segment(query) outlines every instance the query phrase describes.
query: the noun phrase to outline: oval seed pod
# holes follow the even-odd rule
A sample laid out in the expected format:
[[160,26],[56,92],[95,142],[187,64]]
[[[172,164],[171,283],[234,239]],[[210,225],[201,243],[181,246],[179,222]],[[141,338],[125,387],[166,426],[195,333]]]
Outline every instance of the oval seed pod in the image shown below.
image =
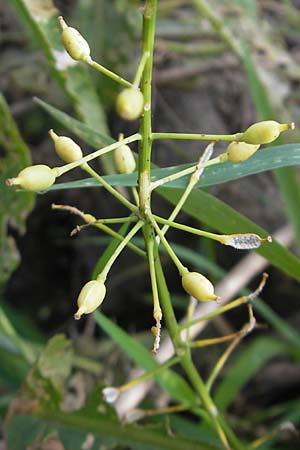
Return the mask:
[[136,164],[132,151],[128,145],[122,145],[116,149],[114,155],[115,164],[117,169],[119,173],[124,174],[135,172]]
[[259,145],[248,144],[244,142],[231,142],[227,148],[227,160],[233,162],[242,162],[248,159],[259,149],[260,145],[258,144]]
[[64,162],[69,163],[76,161],[82,158],[83,154],[81,149],[79,145],[74,142],[71,138],[64,136],[58,136],[52,129],[48,132],[54,143],[55,150],[57,154]]
[[98,280],[91,280],[85,284],[81,290],[77,299],[78,309],[74,317],[77,320],[79,320],[83,314],[88,314],[94,311],[100,306],[104,299],[106,292],[106,288],[103,282]]
[[118,398],[120,394],[120,392],[118,388],[112,387],[107,387],[103,389],[102,390],[102,394],[104,398],[105,402],[110,403],[110,404],[115,402]]
[[250,126],[243,134],[241,140],[247,143],[252,144],[265,144],[270,143],[277,139],[281,132],[285,131],[289,129],[294,129],[294,123],[285,124],[281,124],[272,120],[268,120],[270,121],[265,121],[256,123]]
[[68,26],[61,16],[58,18],[62,29],[62,39],[65,49],[73,59],[78,61],[83,60],[90,57],[90,48],[88,43],[79,32],[77,29]]
[[119,115],[124,119],[131,121],[137,119],[142,113],[144,104],[144,100],[142,92],[138,89],[133,87],[125,89],[118,94],[116,102],[116,110]]
[[26,168],[21,171],[16,178],[8,179],[6,182],[8,186],[15,185],[19,186],[25,189],[31,191],[41,191],[47,189],[54,184],[56,177],[56,173],[55,169],[51,169],[48,165],[34,165]]
[[200,301],[208,301],[217,300],[218,298],[214,293],[214,286],[206,277],[199,273],[195,272],[185,272],[182,277],[182,285],[185,291],[196,299]]

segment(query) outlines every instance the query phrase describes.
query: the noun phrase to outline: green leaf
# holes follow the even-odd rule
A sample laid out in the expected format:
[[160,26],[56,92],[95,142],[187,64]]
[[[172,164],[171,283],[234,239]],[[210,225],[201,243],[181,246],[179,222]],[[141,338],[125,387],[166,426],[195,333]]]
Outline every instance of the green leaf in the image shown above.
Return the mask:
[[[200,190],[193,190],[183,208],[186,213],[198,220],[223,233],[244,233],[251,232],[256,233],[262,236],[267,236],[267,232],[223,202],[219,200],[211,195]],[[300,280],[300,260],[290,253],[289,251],[277,242],[274,239],[272,243],[263,244],[256,252],[265,258],[272,264],[296,279]],[[158,191],[164,198],[173,204],[177,204],[182,194],[182,190],[178,189],[164,188],[160,188]]]
[[99,130],[104,134],[108,134],[105,115],[96,91],[91,82],[88,70],[83,64],[73,61],[67,54],[61,42],[61,31],[57,19],[59,13],[52,0],[12,0],[12,3],[15,7],[20,18],[30,30],[34,38],[44,53],[50,65],[52,72],[72,102],[79,116],[86,124]]
[[41,352],[36,362],[31,369],[26,379],[24,394],[25,399],[30,401],[32,399],[40,405],[48,409],[54,410],[58,408],[63,398],[65,383],[71,372],[73,352],[70,341],[66,339],[64,335],[57,335],[48,341],[47,345]]
[[216,404],[220,410],[225,410],[232,402],[236,396],[246,384],[269,360],[275,356],[286,353],[288,348],[285,344],[278,340],[271,338],[262,337],[257,339],[246,347],[244,346],[232,363],[225,377],[217,387],[214,398]]
[[99,148],[113,143],[116,141],[109,136],[96,131],[85,124],[47,103],[35,97],[35,101],[48,113],[64,127],[69,130],[85,142],[95,148]]
[[[294,237],[298,252],[300,254],[300,184],[296,177],[295,170],[292,168],[285,168],[274,172],[275,178],[280,189],[283,198],[283,202],[288,218],[294,229]],[[243,61],[249,84],[251,94],[256,107],[257,113],[259,120],[268,120],[272,119],[276,120],[276,115],[272,103],[272,97],[273,93],[268,91],[268,86],[263,84],[249,50],[246,44],[243,44],[242,48],[243,54]]]
[[130,425],[125,426],[107,418],[105,414],[98,413],[98,417],[90,416],[82,412],[72,414],[58,411],[52,413],[44,411],[35,416],[27,414],[12,416],[6,421],[5,434],[8,450],[23,450],[37,442],[40,442],[52,433],[55,433],[62,442],[65,450],[81,450],[84,448],[89,448],[89,450],[99,450],[99,448],[109,448],[119,445],[129,447],[136,450],[217,450],[220,448],[205,443],[195,442],[190,439],[184,438],[178,435],[172,436],[153,427]]
[[12,352],[12,351],[5,348],[2,335],[0,335],[0,358],[1,362],[0,367],[0,380],[7,386],[13,389],[18,389],[23,381],[29,369],[28,363],[25,360],[19,353]]
[[[230,163],[228,162],[209,167],[203,172],[197,187],[206,187],[215,185],[238,179],[247,176],[278,168],[285,167],[292,165],[300,164],[300,144],[287,144],[258,152],[254,157],[242,163]],[[137,173],[125,175],[111,175],[103,178],[113,186],[137,186]],[[53,185],[49,190],[56,190],[72,188],[92,187],[100,185],[93,179],[90,178],[68,183],[61,183]],[[151,172],[151,180],[155,181],[159,179],[173,174],[192,166],[194,164],[187,164],[161,169],[153,169]],[[175,188],[181,188],[186,187],[189,177],[187,176],[168,183],[164,186]]]
[[58,334],[49,340],[46,346],[41,353],[37,362],[37,367],[42,377],[49,379],[55,388],[59,390],[63,389],[65,382],[71,371],[73,352],[70,341],[62,334]]
[[[147,371],[149,371],[159,367],[159,363],[155,360],[148,350],[145,349],[140,343],[125,332],[108,318],[101,313],[97,311],[93,314],[97,323],[123,350],[123,351],[141,367]],[[169,370],[167,370],[155,377],[158,384],[169,393],[171,397],[184,404],[195,405],[195,395],[188,385],[185,380],[175,373]]]
[[25,219],[33,207],[35,196],[33,193],[27,192],[18,193],[14,190],[5,186],[5,182],[7,178],[15,177],[20,170],[31,164],[30,154],[29,150],[20,135],[14,120],[11,115],[7,104],[3,96],[0,93],[0,115],[1,119],[0,134],[0,146],[3,153],[0,158],[0,187],[2,203],[0,209],[0,287],[3,286],[11,274],[16,268],[19,263],[20,258],[15,242],[12,237],[7,234],[8,223],[20,233],[24,233],[25,229]]

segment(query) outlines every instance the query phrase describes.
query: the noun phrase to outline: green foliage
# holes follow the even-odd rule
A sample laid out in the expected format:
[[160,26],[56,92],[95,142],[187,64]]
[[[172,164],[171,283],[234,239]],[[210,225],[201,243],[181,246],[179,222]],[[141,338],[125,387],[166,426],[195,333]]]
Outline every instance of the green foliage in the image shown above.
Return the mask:
[[273,357],[287,352],[287,345],[276,339],[261,337],[263,338],[257,338],[245,348],[243,350],[235,359],[232,363],[224,380],[221,382],[216,390],[215,397],[216,403],[221,410],[225,409],[229,406],[236,396],[236,395],[265,363]]
[[[220,231],[227,233],[236,233],[238,228],[241,233],[254,232],[265,236],[267,232],[249,220],[221,201],[209,194],[199,190],[195,190],[191,194],[187,202],[183,207],[183,210],[193,217]],[[300,277],[300,261],[286,249],[274,240],[272,243],[264,245],[256,251],[263,256],[274,265],[278,267],[296,279]],[[160,194],[170,202],[176,205],[183,191],[181,190],[166,188],[159,188]]]
[[0,93],[0,115],[1,119],[0,136],[0,144],[3,154],[0,159],[0,192],[1,196],[0,215],[0,290],[19,263],[20,259],[16,245],[12,237],[7,234],[8,224],[12,225],[18,232],[25,233],[25,221],[26,217],[34,205],[34,193],[25,192],[20,195],[13,191],[5,188],[5,180],[13,176],[17,173],[25,166],[29,165],[31,161],[29,150],[22,138],[10,113],[4,97]]
[[60,36],[61,32],[57,19],[59,13],[52,0],[13,0],[12,3],[18,12],[19,16],[30,31],[33,38],[45,55],[49,64],[53,74],[66,93],[70,98],[80,118],[87,124],[105,133],[107,132],[106,118],[102,107],[93,85],[91,81],[86,67],[71,60],[66,53],[63,47]]
[[[199,270],[220,280],[226,273],[212,261],[192,250],[166,240],[152,213],[153,183],[168,176],[172,179],[154,192],[174,206],[190,217],[221,233],[255,233],[264,238],[270,233],[203,189],[212,186],[274,169],[288,217],[295,231],[295,242],[300,246],[299,182],[295,168],[300,162],[300,145],[285,143],[261,150],[250,159],[240,164],[220,163],[205,168],[204,173],[175,178],[176,174],[197,164],[182,164],[165,168],[151,166],[152,140],[172,137],[170,133],[152,135],[151,86],[157,0],[146,0],[142,29],[141,83],[134,83],[143,107],[139,132],[129,138],[132,142],[139,141],[138,172],[131,174],[101,176],[81,159],[55,171],[58,176],[79,165],[94,178],[55,184],[49,191],[102,186],[130,210],[130,218],[104,219],[95,224],[93,216],[69,206],[65,208],[80,217],[87,226],[122,223],[118,231],[119,239],[113,237],[99,258],[90,277],[104,282],[112,265],[131,238],[145,249],[143,263],[147,261],[153,297],[153,316],[154,354],[159,347],[161,319],[169,334],[181,372],[169,367],[157,372],[161,364],[140,340],[132,336],[98,310],[94,312],[95,323],[131,361],[144,370],[148,380],[152,378],[164,393],[171,408],[162,411],[162,418],[156,419],[156,398],[143,399],[142,424],[122,424],[114,409],[103,401],[102,391],[105,386],[97,381],[100,375],[109,382],[119,384],[127,375],[114,370],[110,375],[105,355],[101,362],[83,357],[75,352],[72,341],[61,334],[54,335],[44,346],[39,334],[21,329],[32,326],[25,318],[16,325],[10,308],[0,308],[0,379],[7,394],[0,404],[0,412],[4,414],[13,396],[4,428],[8,450],[19,450],[41,446],[54,436],[66,450],[110,448],[157,450],[180,450],[254,449],[261,444],[244,442],[243,428],[260,422],[246,412],[241,420],[235,417],[235,400],[255,375],[273,358],[299,358],[300,333],[259,298],[248,297],[249,302],[280,337],[267,335],[249,340],[236,351],[231,364],[226,361],[234,347],[229,344],[211,373],[206,367],[207,384],[196,366],[188,331],[184,338],[174,310],[160,256],[169,255],[182,277],[190,270]],[[116,82],[131,86],[131,82],[102,67],[99,83],[93,83],[86,65],[70,60],[62,45],[57,18],[59,13],[52,0],[13,0],[12,4],[32,37],[32,41],[43,53],[54,76],[76,112],[78,119],[37,98],[37,104],[62,126],[94,149],[112,150],[104,148],[116,142],[109,134],[103,104],[109,105],[117,93]],[[92,53],[110,67],[109,53],[115,53],[117,61],[111,63],[117,67],[128,61],[132,49],[129,43],[140,28],[140,13],[137,1],[87,2],[79,0],[74,8],[72,21],[83,19],[78,28],[88,40],[93,36]],[[235,32],[230,14],[221,18],[210,3],[204,0],[193,0],[193,5],[210,24],[211,30],[223,41],[217,44],[217,54],[228,48],[241,60],[247,75],[250,91],[260,120],[277,118],[281,113],[273,104],[271,92],[261,79],[259,68],[244,42],[241,29]],[[8,221],[20,231],[24,231],[24,220],[35,199],[31,193],[3,189],[4,207],[0,216],[1,247],[0,286],[4,284],[19,261],[11,240],[7,236]],[[3,125],[0,131],[0,144],[5,154],[1,161],[1,183],[31,163],[28,150],[18,132],[4,99],[0,96],[0,109]],[[296,280],[300,280],[300,260],[274,239],[255,250],[270,263]],[[158,41],[158,49],[176,51],[190,56],[195,49],[185,47],[183,28],[172,25],[165,33],[179,32],[180,42]],[[257,1],[238,0],[236,7],[239,15],[247,15],[248,25],[261,20]],[[280,420],[300,420],[299,411],[293,402],[281,406],[274,426],[280,427]],[[79,385],[84,394],[77,405],[69,400],[75,378],[88,372],[90,377]],[[241,132],[234,135],[198,135],[199,140],[240,140]],[[250,329],[226,337],[234,344],[240,342]],[[275,427],[261,448],[269,449],[278,432]],[[173,11],[173,2],[164,2],[161,12],[163,18]],[[182,24],[195,34],[195,19],[185,21],[186,9]],[[130,382],[118,388],[109,387],[118,393],[127,391]],[[201,164],[212,163],[206,148]],[[229,407],[233,409],[233,423],[224,415]],[[96,355],[105,353],[105,344],[97,345]],[[210,388],[210,380],[221,374],[223,378]],[[185,418],[167,413],[188,411]],[[143,232],[143,240],[133,235],[140,227]],[[270,407],[261,420],[273,417]],[[216,312],[203,317],[203,321],[215,317]],[[199,175],[197,181],[189,192],[190,183]],[[129,70],[130,79],[138,79],[133,72]],[[86,331],[92,328],[87,320]],[[166,223],[171,226],[175,216]],[[85,351],[92,351],[87,343]],[[192,306],[186,312],[189,318]],[[100,102],[97,89],[102,93]],[[106,82],[103,73],[110,77]],[[196,137],[185,134],[188,139]],[[100,10],[100,23],[97,17]]]

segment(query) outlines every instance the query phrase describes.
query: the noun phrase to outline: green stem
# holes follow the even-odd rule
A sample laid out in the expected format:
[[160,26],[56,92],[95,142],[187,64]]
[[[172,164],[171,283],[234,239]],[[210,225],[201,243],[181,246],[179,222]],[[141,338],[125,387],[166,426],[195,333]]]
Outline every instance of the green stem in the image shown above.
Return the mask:
[[139,196],[137,190],[135,186],[131,186],[133,187],[131,188],[133,197],[137,206],[139,206]]
[[123,392],[130,388],[143,382],[153,378],[162,372],[179,362],[179,357],[175,356],[164,363],[160,365],[154,369],[145,373],[138,377],[129,381],[129,382],[117,388],[120,392]]
[[149,57],[149,52],[147,51],[145,52],[144,52],[141,59],[140,60],[136,73],[133,83],[134,88],[138,88],[140,84],[145,67],[146,62]]
[[200,442],[195,443],[194,441],[176,436],[176,439],[171,439],[170,436],[165,436],[160,433],[156,433],[143,427],[127,427],[114,420],[109,419],[104,414],[100,421],[99,418],[85,414],[74,414],[58,411],[53,411],[49,409],[40,409],[34,411],[31,416],[40,418],[46,421],[55,429],[62,425],[70,428],[70,433],[74,430],[82,431],[86,435],[91,434],[96,437],[100,437],[104,439],[110,439],[117,442],[121,445],[129,447],[134,444],[140,448],[148,447],[149,448],[158,448],[162,450],[194,450],[218,450],[218,447],[211,444]]
[[194,165],[188,168],[178,172],[171,175],[169,175],[156,181],[151,183],[151,190],[153,190],[160,186],[169,182],[174,181],[185,176],[190,174],[194,172],[197,167],[201,168],[205,168],[220,163],[220,158],[219,156],[207,162],[198,166],[199,165]]
[[171,227],[197,235],[212,239],[224,244],[224,237],[226,237],[226,235],[220,235],[202,230],[182,224],[165,219],[159,216],[155,215],[153,215],[156,221],[165,225],[171,226]]
[[223,135],[207,134],[202,134],[204,133],[199,134],[185,133],[172,133],[166,132],[164,133],[152,133],[152,139],[154,140],[161,139],[194,140],[217,141],[230,141],[228,142],[237,141],[241,141],[243,137],[243,133],[239,133]]
[[134,222],[138,221],[137,216],[132,215],[127,217],[113,218],[97,219],[95,220],[97,221],[89,223],[92,225],[105,224],[116,224],[130,222]]
[[[153,348],[154,354],[158,350],[160,342],[160,338],[161,324],[162,314],[159,297],[156,276],[154,258],[154,247],[155,243],[152,226],[149,223],[145,224],[144,233],[147,249],[149,269],[150,274],[152,291],[153,299],[153,316],[156,322],[156,326],[151,329],[155,337]],[[148,240],[146,233],[152,234],[150,235]]]
[[187,329],[192,327],[200,322],[209,320],[222,314],[230,310],[248,302],[250,297],[244,296],[241,297],[219,308],[212,312],[202,316],[197,319],[189,321],[186,322],[181,325],[180,326],[180,330],[182,330]]
[[168,254],[176,266],[179,272],[180,276],[184,276],[182,275],[187,272],[187,268],[184,266],[176,255],[169,243],[162,233],[154,218],[155,217],[151,215],[150,217],[151,223],[153,226],[158,236],[165,248]]
[[[96,224],[91,224],[103,231],[114,238],[115,238],[122,242],[124,238],[125,237],[110,228],[107,226],[103,224],[95,223]],[[127,245],[127,247],[133,251],[138,255],[143,257],[144,259],[146,256],[146,252],[134,244],[130,242],[128,242]]]
[[194,6],[200,13],[202,17],[207,18],[217,33],[220,37],[237,56],[242,57],[242,52],[239,43],[235,38],[232,33],[228,30],[224,24],[224,20],[217,15],[214,8],[208,4],[206,0],[193,0]]
[[192,361],[190,351],[186,343],[181,340],[179,328],[174,312],[165,278],[158,253],[158,248],[155,244],[155,266],[161,303],[165,321],[177,354],[180,358],[180,362],[188,377],[191,383],[196,390],[211,419],[213,424],[217,431],[226,449],[230,449],[222,426],[219,421],[218,412],[208,392],[202,379],[198,373]]
[[111,267],[117,258],[132,238],[143,225],[145,223],[142,221],[138,221],[135,225],[127,235],[125,236],[120,244],[112,255],[107,262],[104,268],[101,273],[97,276],[97,279],[102,281],[105,282],[109,271]]
[[128,88],[132,87],[132,83],[131,83],[103,66],[96,62],[90,57],[86,57],[83,61],[98,71],[102,73],[116,82]]
[[[204,169],[203,164],[207,163],[211,156],[213,151],[214,143],[210,143],[206,148],[204,152],[201,156],[197,165],[196,166],[194,171],[191,176],[188,184],[177,204],[168,218],[169,222],[173,222],[182,208],[188,197],[195,186],[197,184]],[[171,225],[169,224],[165,224],[161,231],[164,236]]]
[[138,212],[138,208],[128,200],[114,188],[108,183],[87,164],[84,164],[80,167],[94,178],[109,192],[118,200],[125,206],[130,210],[135,213]]
[[34,351],[29,344],[26,343],[17,333],[3,309],[0,306],[0,326],[6,336],[10,338],[13,343],[27,362],[31,364],[35,361],[36,355]]
[[238,337],[234,339],[221,356],[216,363],[210,374],[208,379],[206,383],[206,387],[208,391],[210,391],[213,384],[218,375],[224,366],[229,357],[233,351],[239,343],[241,339],[241,336],[238,336]]
[[144,8],[143,19],[143,34],[142,38],[143,42],[142,48],[143,54],[147,54],[149,55],[146,61],[141,84],[141,88],[144,98],[144,111],[140,125],[140,134],[142,137],[139,148],[139,182],[140,212],[142,217],[146,217],[146,211],[150,209],[150,197],[151,193],[150,184],[151,158],[152,143],[151,104],[151,88],[152,78],[153,58],[155,31],[157,0],[146,0]]
[[126,138],[121,141],[118,141],[103,148],[99,149],[92,153],[82,158],[68,164],[58,167],[53,168],[56,172],[56,178],[71,170],[77,167],[102,155],[114,150],[122,145],[131,143],[142,139],[142,136],[138,133],[133,135]]

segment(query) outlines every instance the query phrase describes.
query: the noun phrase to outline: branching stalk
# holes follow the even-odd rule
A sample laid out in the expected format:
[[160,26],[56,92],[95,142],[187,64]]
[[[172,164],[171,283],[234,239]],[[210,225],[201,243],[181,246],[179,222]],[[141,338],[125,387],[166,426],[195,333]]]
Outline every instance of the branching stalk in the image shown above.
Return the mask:
[[124,79],[118,75],[108,69],[95,61],[90,57],[86,57],[85,59],[84,57],[84,62],[93,68],[110,78],[116,82],[128,88],[134,86],[130,82]]
[[56,178],[75,168],[84,164],[85,163],[105,154],[114,150],[122,145],[131,143],[136,141],[140,141],[142,139],[141,134],[137,133],[124,139],[120,141],[118,141],[103,148],[99,149],[92,153],[82,158],[68,164],[64,165],[60,167],[56,167],[54,168],[56,172]]

